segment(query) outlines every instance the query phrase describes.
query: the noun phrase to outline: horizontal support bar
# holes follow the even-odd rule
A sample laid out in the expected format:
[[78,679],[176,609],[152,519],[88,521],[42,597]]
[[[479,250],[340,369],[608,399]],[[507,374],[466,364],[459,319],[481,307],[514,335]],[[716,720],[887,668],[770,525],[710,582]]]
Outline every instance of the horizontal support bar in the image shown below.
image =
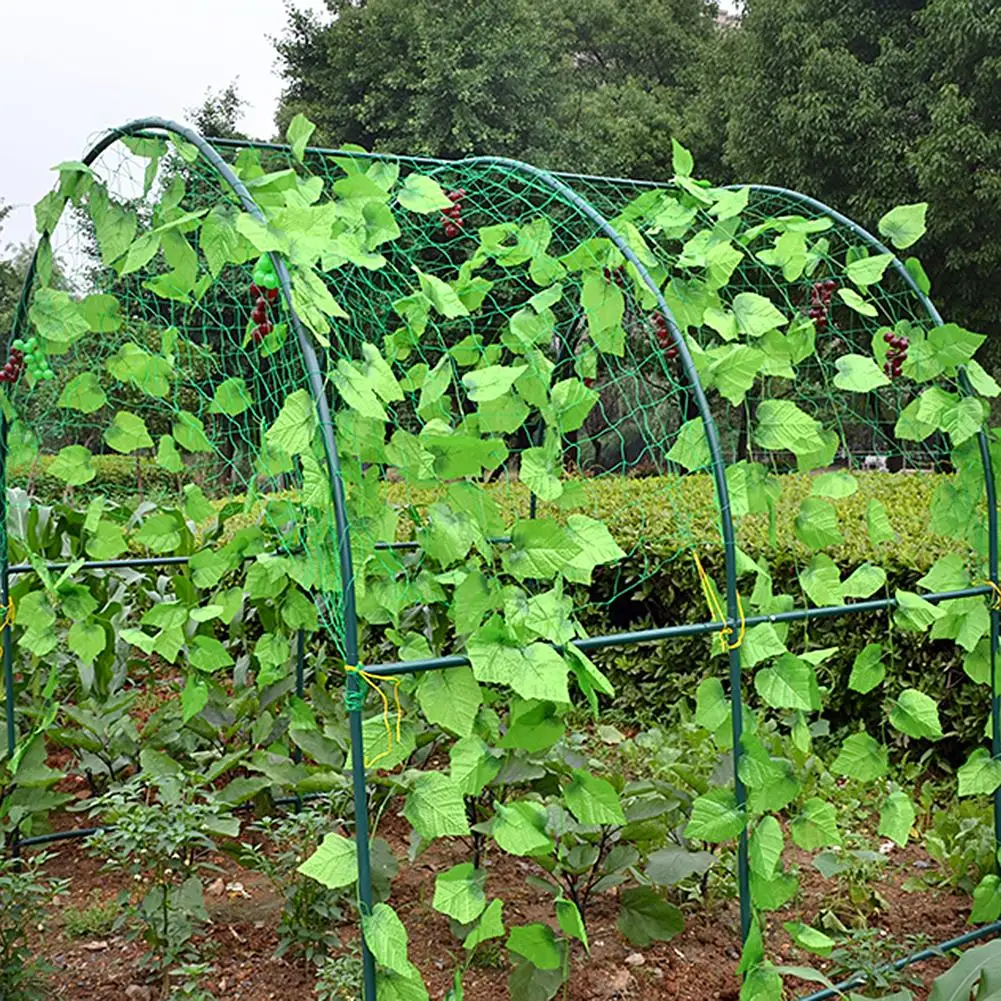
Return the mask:
[[[81,570],[102,569],[112,569],[136,567],[147,567],[165,565],[183,565],[190,561],[190,556],[138,558],[98,561],[86,561],[78,568]],[[36,572],[35,567],[29,563],[10,565],[7,570],[8,574],[13,575]],[[54,562],[45,564],[45,569],[49,571],[60,571],[72,566],[72,562]]]
[[[980,928],[912,954],[899,960],[879,966],[872,972],[876,973],[899,971],[913,964],[934,958],[940,958],[953,950],[985,937],[1001,932],[1001,921],[996,921]],[[798,1001],[827,1001],[827,999],[842,995],[845,991],[865,987],[868,979],[863,975],[858,974],[853,977],[827,988],[798,999]]]
[[[379,541],[375,543],[374,548],[378,550],[417,549],[422,545],[418,541],[414,540],[406,540],[408,541],[392,542]],[[510,536],[499,536],[497,537],[488,537],[486,541],[490,544],[511,544],[513,540]]]
[[[573,645],[583,652],[611,647],[719,632],[728,625],[735,630],[740,628],[740,622],[714,621],[679,625],[647,630],[620,633],[574,640]],[[896,607],[898,603],[893,597],[844,605],[792,610],[786,612],[747,617],[742,624],[747,628],[766,623],[782,623],[883,610]],[[462,654],[365,667],[367,673],[386,677],[418,673],[429,670],[470,665],[468,657]],[[933,604],[945,601],[992,594],[993,589],[990,585],[981,585],[957,590],[921,595],[923,599]]]

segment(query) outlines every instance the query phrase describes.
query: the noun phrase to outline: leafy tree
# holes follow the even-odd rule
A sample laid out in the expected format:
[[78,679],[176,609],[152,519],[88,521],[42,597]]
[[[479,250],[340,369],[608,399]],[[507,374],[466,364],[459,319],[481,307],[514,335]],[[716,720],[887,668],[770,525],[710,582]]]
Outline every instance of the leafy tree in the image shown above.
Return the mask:
[[309,11],[291,10],[289,29],[277,47],[287,86],[278,119],[283,128],[297,110],[318,122],[317,140],[329,144],[358,143],[366,147],[447,156],[490,154],[519,156],[551,167],[656,176],[670,170],[670,135],[688,136],[686,108],[698,95],[700,66],[715,41],[717,7],[706,0],[481,0],[442,4],[426,0],[327,0],[332,19],[326,23]]
[[569,23],[552,0],[460,0],[446,5],[429,0],[327,0],[332,19],[324,24],[315,14],[293,9],[288,32],[277,46],[287,86],[279,116],[282,129],[298,110],[318,123],[317,140],[327,143],[357,142],[367,147],[450,156],[487,152],[545,158],[560,140],[559,124],[551,112],[566,90]]
[[833,7],[822,0],[749,0],[739,28],[728,38],[729,56],[718,71],[717,84],[726,120],[725,159],[733,178],[786,185],[823,199],[869,227],[896,202],[929,201],[929,236],[921,251],[928,270],[937,278],[934,296],[950,314],[971,327],[996,331],[999,297],[992,291],[1001,256],[991,223],[1001,183],[1001,122],[996,114],[1001,92],[997,53],[1001,42],[1001,10],[974,0],[891,0],[878,4],[854,0]]

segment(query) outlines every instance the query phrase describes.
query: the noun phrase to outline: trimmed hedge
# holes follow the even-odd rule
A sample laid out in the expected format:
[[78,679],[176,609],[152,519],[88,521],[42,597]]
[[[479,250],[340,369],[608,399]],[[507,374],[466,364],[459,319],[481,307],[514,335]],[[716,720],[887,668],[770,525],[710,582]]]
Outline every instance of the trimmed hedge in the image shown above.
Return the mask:
[[[628,557],[613,567],[598,569],[591,587],[577,590],[581,617],[590,635],[707,620],[709,616],[691,553],[697,550],[709,574],[722,586],[722,556],[712,482],[706,474],[677,477],[605,477],[570,481],[583,511],[605,521]],[[879,693],[896,694],[902,687],[916,687],[939,700],[943,727],[952,736],[939,747],[950,760],[961,760],[963,749],[979,743],[988,711],[986,691],[965,678],[961,650],[952,643],[894,629],[890,612],[817,620],[792,626],[787,641],[791,650],[837,646],[839,652],[819,667],[820,680],[840,696],[827,702],[832,727],[864,721],[873,733],[884,727]],[[955,552],[973,556],[960,542],[929,531],[929,512],[935,487],[951,478],[949,473],[856,473],[859,490],[850,497],[833,500],[844,542],[826,550],[845,576],[865,561],[876,563],[887,571],[886,594],[898,588],[916,590],[916,582],[940,556]],[[617,689],[616,709],[646,720],[669,717],[682,699],[692,700],[699,681],[709,673],[726,674],[724,660],[709,661],[710,639],[702,636],[599,652],[594,658],[608,671]],[[797,607],[808,604],[796,577],[813,553],[795,535],[794,523],[801,501],[810,494],[815,478],[809,474],[784,474],[772,527],[766,514],[747,515],[738,521],[738,543],[744,553],[769,568],[774,592],[795,595]],[[126,456],[94,456],[98,476],[83,489],[118,499],[136,494],[136,460]],[[867,642],[883,642],[888,676],[880,689],[864,697],[846,688],[852,662]],[[505,520],[529,515],[529,490],[515,480],[499,482],[488,488]],[[443,489],[416,490],[401,482],[389,482],[384,486],[389,502],[422,508],[442,496]],[[882,501],[898,539],[873,547],[865,515],[871,500]],[[145,458],[139,464],[146,492],[176,493],[179,480]],[[43,472],[51,458],[44,457],[32,485],[37,496],[63,496],[65,484]],[[227,536],[261,517],[264,500],[226,522]],[[538,516],[562,519],[567,515],[556,505],[539,504]],[[401,539],[414,528],[411,519],[400,518]],[[748,599],[754,578],[741,580],[741,593]]]

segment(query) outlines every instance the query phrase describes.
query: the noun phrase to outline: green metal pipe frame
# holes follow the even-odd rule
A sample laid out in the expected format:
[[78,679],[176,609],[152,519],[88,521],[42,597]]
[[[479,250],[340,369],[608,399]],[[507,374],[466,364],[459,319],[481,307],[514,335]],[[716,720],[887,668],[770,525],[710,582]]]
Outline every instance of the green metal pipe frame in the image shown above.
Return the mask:
[[[595,223],[616,246],[655,296],[671,332],[705,425],[719,509],[726,572],[727,622],[707,622],[575,640],[581,650],[708,633],[739,626],[735,541],[722,453],[712,415],[685,341],[655,282],[621,236],[606,218],[562,180],[584,179],[663,187],[655,182],[549,173],[517,160],[481,156],[458,162],[465,166],[480,165],[523,173],[547,185]],[[330,411],[316,354],[291,304],[289,274],[282,258],[271,255],[304,360],[308,382],[318,413],[333,495],[342,581],[347,582],[342,597],[345,630],[344,653],[347,665],[358,664],[358,628],[344,493]],[[287,150],[287,145],[204,138],[184,126],[163,119],[149,118],[132,122],[104,136],[83,159],[89,165],[119,138],[129,135],[172,133],[194,146],[235,193],[246,210],[261,220],[264,216],[248,192],[214,147],[248,147]],[[361,709],[351,712],[352,773],[354,789],[359,872],[359,903],[364,914],[371,907],[372,895],[368,842],[367,795],[361,736]],[[744,625],[846,615],[895,607],[896,599],[880,599],[847,605],[822,607],[746,618]],[[998,523],[994,480],[988,438],[981,428],[978,441],[985,475],[988,510],[989,573],[992,584],[998,584]],[[746,797],[737,773],[741,742],[741,678],[739,650],[729,650],[730,687],[735,754],[734,775],[738,804]],[[882,253],[892,253],[882,243],[851,220],[811,197],[773,186],[751,185],[752,190],[771,192],[808,205],[834,219]],[[366,667],[370,673],[388,676],[469,663],[466,657],[458,656]],[[3,634],[8,753],[15,747],[11,639],[9,628]],[[750,924],[746,830],[737,844],[742,933],[745,940]],[[188,556],[85,562],[80,569],[107,569],[184,564]],[[1001,921],[893,964],[896,969],[1001,930]],[[894,254],[893,265],[937,326],[943,318]],[[0,598],[7,602],[10,575],[33,571],[31,565],[8,566],[6,548],[0,559]],[[992,745],[994,757],[1001,756],[1001,696],[992,696]],[[988,594],[994,588],[985,586],[922,596],[931,602]],[[15,316],[15,330],[24,322],[36,264],[32,260]],[[364,1001],[375,1001],[374,963],[366,946],[364,950]],[[0,501],[6,507],[6,421],[0,422]],[[991,679],[995,682],[1001,615],[991,609]],[[301,634],[297,649],[297,694],[302,695],[304,671],[303,644]],[[21,840],[25,846],[73,836],[84,836],[81,831]],[[996,839],[1001,843],[1001,789],[994,798]],[[311,148],[308,152],[386,159],[380,155]],[[427,157],[407,159],[437,167],[456,167],[456,162]],[[351,671],[345,681],[349,693],[359,689],[358,677]],[[801,1001],[819,1001],[836,993],[836,989],[808,996]],[[379,548],[413,548],[417,543],[379,543]],[[70,564],[52,564],[54,570]]]

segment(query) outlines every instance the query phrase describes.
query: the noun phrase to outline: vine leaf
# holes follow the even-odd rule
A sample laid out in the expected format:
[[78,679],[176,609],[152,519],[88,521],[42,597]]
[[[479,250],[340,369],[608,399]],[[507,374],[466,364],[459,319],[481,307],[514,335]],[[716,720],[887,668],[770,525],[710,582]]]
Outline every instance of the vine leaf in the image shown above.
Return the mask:
[[464,836],[469,834],[469,826],[461,793],[449,775],[437,772],[418,773],[413,779],[404,806],[404,815],[418,833],[427,840],[445,836]]
[[487,906],[485,891],[486,872],[476,869],[471,862],[458,864],[436,876],[432,905],[436,910],[452,918],[462,924],[470,924],[480,916]]
[[886,213],[878,222],[879,233],[888,238],[896,249],[906,249],[918,241],[926,231],[926,218],[928,203],[919,203],[897,206]]

